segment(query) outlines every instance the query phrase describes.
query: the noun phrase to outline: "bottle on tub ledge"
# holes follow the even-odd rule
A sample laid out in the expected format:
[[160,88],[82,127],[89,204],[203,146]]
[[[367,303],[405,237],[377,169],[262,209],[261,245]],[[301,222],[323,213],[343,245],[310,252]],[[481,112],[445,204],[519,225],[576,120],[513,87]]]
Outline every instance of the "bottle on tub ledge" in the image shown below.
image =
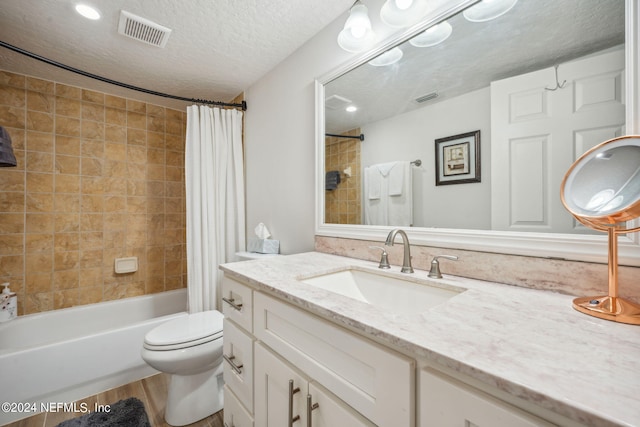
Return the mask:
[[17,316],[17,295],[9,289],[9,283],[5,283],[1,285],[5,288],[0,295],[0,322],[6,322],[15,319]]

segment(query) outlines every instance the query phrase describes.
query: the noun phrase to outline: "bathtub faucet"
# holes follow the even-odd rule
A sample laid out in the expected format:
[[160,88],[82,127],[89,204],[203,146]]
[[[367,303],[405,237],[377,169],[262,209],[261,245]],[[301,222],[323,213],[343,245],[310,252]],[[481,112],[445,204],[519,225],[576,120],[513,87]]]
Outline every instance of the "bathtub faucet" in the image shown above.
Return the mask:
[[385,244],[387,246],[393,246],[396,234],[400,234],[403,240],[404,252],[403,265],[401,269],[401,273],[415,273],[411,265],[411,260],[409,240],[406,234],[403,230],[399,229],[393,229],[388,235]]

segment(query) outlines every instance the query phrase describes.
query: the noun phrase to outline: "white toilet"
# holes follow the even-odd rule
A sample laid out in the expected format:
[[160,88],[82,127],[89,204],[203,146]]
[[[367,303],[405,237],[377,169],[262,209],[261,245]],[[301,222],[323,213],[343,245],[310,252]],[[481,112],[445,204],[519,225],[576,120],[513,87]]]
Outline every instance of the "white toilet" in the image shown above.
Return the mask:
[[165,412],[165,421],[172,426],[183,426],[205,418],[223,408],[223,314],[217,311],[205,311],[200,313],[189,314],[162,324],[148,332],[145,337],[141,357],[152,367],[162,372],[171,374]]

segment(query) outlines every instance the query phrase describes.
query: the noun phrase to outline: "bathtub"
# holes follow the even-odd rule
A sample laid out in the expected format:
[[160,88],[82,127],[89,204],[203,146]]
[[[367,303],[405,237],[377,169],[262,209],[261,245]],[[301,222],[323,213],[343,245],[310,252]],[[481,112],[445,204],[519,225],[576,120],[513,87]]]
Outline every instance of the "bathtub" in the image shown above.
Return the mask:
[[0,403],[9,402],[14,404],[10,411],[0,410],[0,425],[31,415],[49,402],[67,403],[158,373],[143,361],[140,354],[144,336],[150,329],[168,320],[186,315],[187,297],[186,288],[161,293],[69,308],[23,316],[0,325]]

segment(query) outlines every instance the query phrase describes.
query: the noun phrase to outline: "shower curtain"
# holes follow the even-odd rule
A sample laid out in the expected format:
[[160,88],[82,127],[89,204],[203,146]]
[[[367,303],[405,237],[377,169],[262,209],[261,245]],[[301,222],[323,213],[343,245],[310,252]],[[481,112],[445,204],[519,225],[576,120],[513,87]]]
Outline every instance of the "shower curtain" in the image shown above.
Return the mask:
[[233,260],[236,252],[245,250],[245,218],[242,143],[242,112],[234,109],[224,109],[193,105],[187,108],[186,148],[185,153],[187,258],[188,308],[190,313],[217,309],[218,294],[223,273],[218,268],[219,264]]

